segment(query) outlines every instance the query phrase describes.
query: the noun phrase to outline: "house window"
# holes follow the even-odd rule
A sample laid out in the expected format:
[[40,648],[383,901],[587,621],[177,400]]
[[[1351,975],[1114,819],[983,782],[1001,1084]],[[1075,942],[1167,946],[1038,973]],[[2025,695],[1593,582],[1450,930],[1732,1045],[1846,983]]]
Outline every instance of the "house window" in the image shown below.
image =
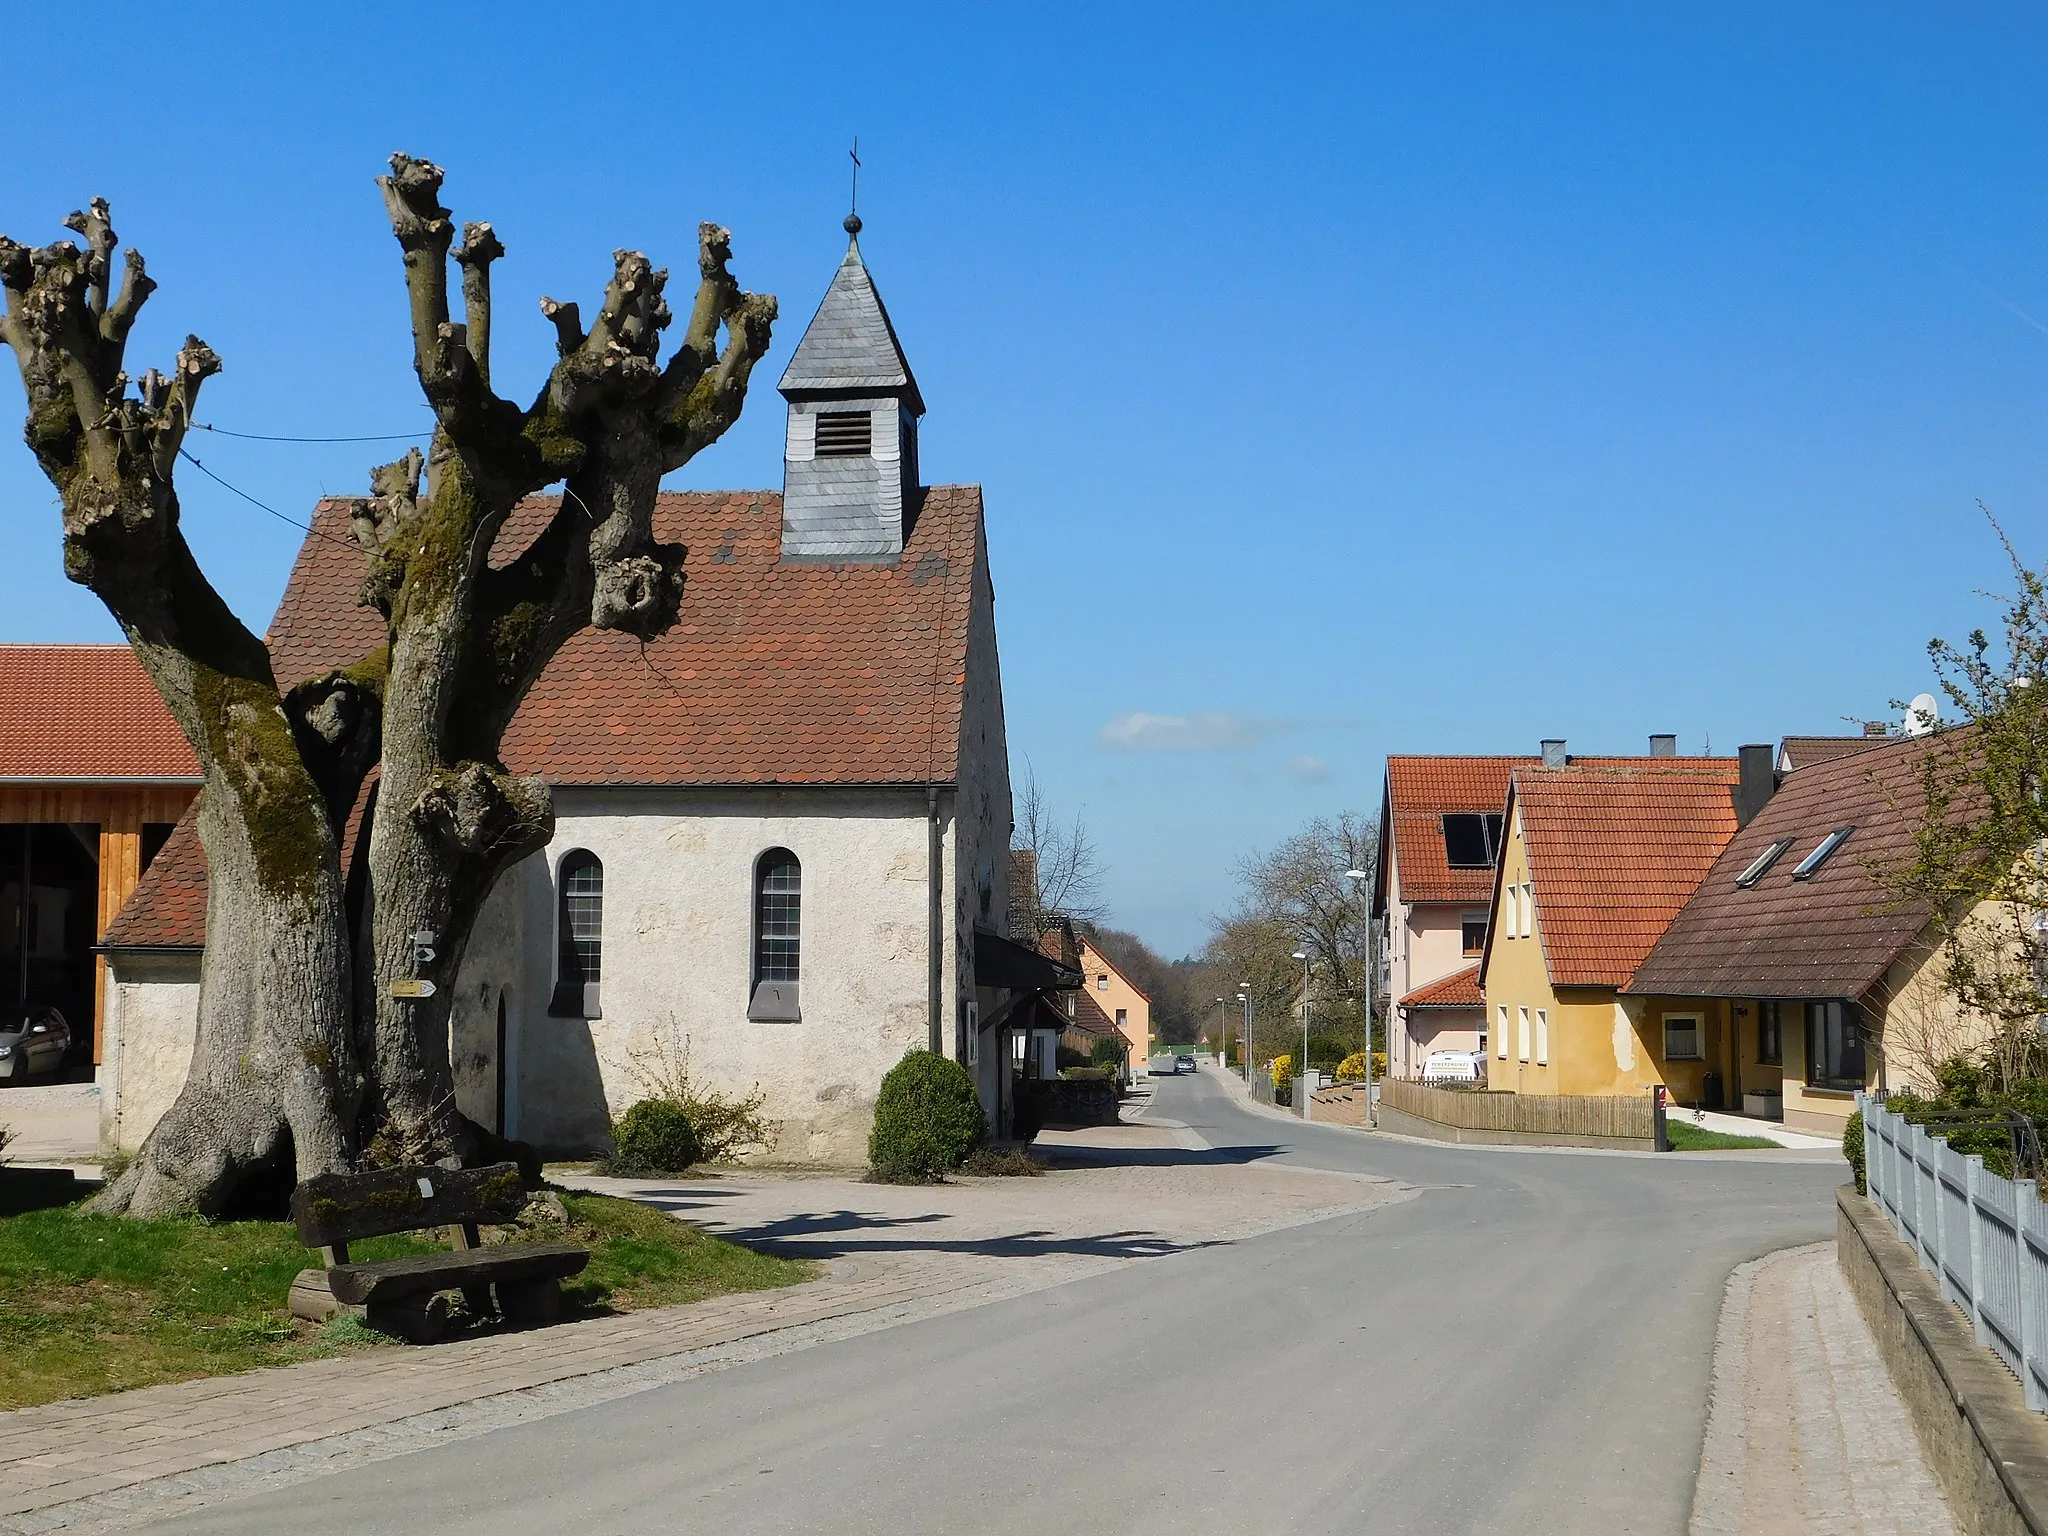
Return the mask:
[[1530,1061],[1531,1047],[1531,1024],[1530,1011],[1527,1006],[1519,1006],[1518,1011],[1518,1057],[1521,1062],[1526,1063]]
[[757,861],[754,898],[754,986],[748,1016],[755,1020],[793,1021],[799,1018],[798,985],[800,977],[801,867],[797,857],[785,848],[767,850]]
[[1506,1005],[1497,1005],[1496,1011],[1497,1023],[1495,1034],[1498,1058],[1506,1061],[1509,1051],[1509,1037],[1508,1014]]
[[830,412],[817,415],[814,452],[817,457],[868,457],[872,450],[872,414],[868,412]]
[[1499,849],[1502,819],[1500,814],[1452,813],[1440,817],[1448,866],[1452,868],[1486,869],[1494,867]]
[[1540,1066],[1548,1063],[1548,1033],[1547,1010],[1538,1007],[1535,1011],[1535,1043],[1536,1061]]
[[1849,838],[1855,829],[1852,825],[1839,827],[1830,832],[1795,869],[1792,878],[1798,881],[1810,880],[1839,847]]
[[1068,993],[1065,999],[1067,1016],[1071,1019],[1076,1018],[1076,998],[1072,993]]
[[1120,1032],[1127,1026],[1127,1010],[1119,1007],[1115,1012],[1115,1023]]
[[1107,992],[1109,976],[1105,973],[1097,975],[1097,988],[1099,992]]
[[598,857],[580,848],[565,855],[558,870],[558,979],[549,1009],[552,1016],[593,1018],[598,1016],[602,949],[603,867]]
[[1462,953],[1467,956],[1483,954],[1488,926],[1488,914],[1483,911],[1467,911],[1461,916]]
[[1782,1004],[1777,1001],[1760,1002],[1757,1029],[1757,1062],[1766,1065],[1782,1065]]
[[1666,1061],[1703,1059],[1702,1039],[1703,1035],[1703,1016],[1696,1014],[1671,1014],[1663,1017],[1664,1057]]
[[1807,1084],[1823,1088],[1851,1090],[1866,1086],[1865,1038],[1856,1004],[1839,1000],[1825,1000],[1806,1003],[1807,1043]]

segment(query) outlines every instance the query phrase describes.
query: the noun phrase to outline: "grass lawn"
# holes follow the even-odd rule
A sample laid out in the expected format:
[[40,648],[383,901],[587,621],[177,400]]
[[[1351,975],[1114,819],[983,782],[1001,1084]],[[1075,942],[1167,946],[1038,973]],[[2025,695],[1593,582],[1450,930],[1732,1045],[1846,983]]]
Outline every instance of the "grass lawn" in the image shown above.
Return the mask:
[[1672,1151],[1756,1149],[1776,1148],[1780,1144],[1766,1137],[1724,1133],[1712,1130],[1672,1117],[1666,1121],[1667,1138]]
[[[0,1410],[385,1346],[382,1337],[347,1319],[324,1328],[291,1318],[284,1304],[295,1273],[318,1262],[288,1223],[131,1219],[93,1216],[67,1206],[0,1218]],[[567,1316],[641,1309],[802,1282],[817,1273],[814,1265],[774,1257],[716,1239],[660,1212],[612,1197],[561,1192],[571,1222],[538,1221],[526,1236],[583,1242],[593,1250],[588,1269],[564,1287]],[[437,1245],[407,1236],[351,1244],[351,1259],[372,1260],[434,1250]]]

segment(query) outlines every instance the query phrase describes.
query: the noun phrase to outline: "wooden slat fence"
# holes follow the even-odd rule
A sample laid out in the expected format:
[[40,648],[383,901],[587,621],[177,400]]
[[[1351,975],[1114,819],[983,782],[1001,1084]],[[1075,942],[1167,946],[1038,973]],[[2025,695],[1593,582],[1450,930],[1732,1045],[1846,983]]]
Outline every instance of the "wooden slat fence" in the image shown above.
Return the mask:
[[1381,1086],[1381,1104],[1457,1129],[1516,1133],[1537,1136],[1651,1139],[1655,1134],[1653,1105],[1647,1092],[1631,1096],[1578,1096],[1540,1095],[1436,1089],[1402,1079],[1390,1079]]

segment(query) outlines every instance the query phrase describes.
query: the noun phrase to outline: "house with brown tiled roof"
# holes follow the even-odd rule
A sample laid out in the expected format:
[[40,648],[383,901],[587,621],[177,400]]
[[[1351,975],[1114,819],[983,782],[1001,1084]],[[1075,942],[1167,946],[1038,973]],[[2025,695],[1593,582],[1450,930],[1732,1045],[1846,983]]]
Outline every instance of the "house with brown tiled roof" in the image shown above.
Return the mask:
[[1617,1096],[1664,1084],[1682,1101],[1700,1098],[1712,1042],[1704,1020],[1695,1011],[1646,1008],[1621,996],[1639,966],[1705,876],[1742,821],[1768,798],[1773,781],[1770,746],[1745,748],[1741,757],[1572,760],[1557,742],[1539,764],[1517,767],[1511,778],[1479,982],[1489,1022],[1489,1086],[1524,1093]]
[[[0,1017],[59,1011],[73,1041],[65,1075],[87,1079],[104,1056],[105,968],[94,948],[198,791],[201,770],[194,754],[128,645],[0,644]],[[0,1082],[15,1078],[21,1063],[0,1058]]]
[[[454,977],[453,1049],[458,1107],[477,1122],[553,1149],[602,1147],[612,1117],[643,1092],[634,1063],[661,1034],[687,1045],[693,1075],[732,1094],[761,1089],[783,1160],[860,1161],[881,1076],[912,1047],[947,1051],[968,1064],[1000,1129],[1010,1044],[993,1020],[1049,966],[1005,937],[1011,804],[992,583],[979,487],[920,485],[915,448],[923,401],[855,241],[780,382],[788,405],[783,491],[662,493],[653,532],[688,549],[679,621],[645,645],[625,632],[583,630],[554,657],[503,737],[504,766],[551,784],[557,826],[551,844],[505,873],[489,898]],[[204,941],[204,856],[182,827],[157,878],[145,881],[107,937],[117,975],[152,978],[127,1007],[124,1145],[139,1142],[188,1060],[194,1007],[165,968],[193,980]],[[320,502],[269,635],[279,677],[311,676],[354,661],[384,641],[382,620],[356,602],[363,560],[347,533],[350,502]],[[554,514],[553,498],[535,497],[509,517],[489,558],[513,562]]]
[[1733,835],[1622,989],[1623,1001],[1642,1009],[1698,1017],[1702,1067],[1722,1075],[1728,1101],[1802,1129],[1840,1133],[1860,1088],[1930,1087],[1937,1063],[1983,1043],[1989,1026],[1963,1015],[1941,987],[1928,906],[1899,900],[1883,881],[1883,870],[1909,857],[1925,806],[1923,766],[1929,754],[1962,750],[1965,737],[1950,734],[1873,740],[1865,751],[1814,760],[1786,775],[1768,805]]

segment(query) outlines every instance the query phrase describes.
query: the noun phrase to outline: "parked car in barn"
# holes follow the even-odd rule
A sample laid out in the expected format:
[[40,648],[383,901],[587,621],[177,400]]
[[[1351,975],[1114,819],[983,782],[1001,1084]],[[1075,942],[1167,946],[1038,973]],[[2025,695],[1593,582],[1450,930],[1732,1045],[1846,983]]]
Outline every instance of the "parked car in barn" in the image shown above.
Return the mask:
[[61,1070],[72,1043],[71,1032],[63,1014],[54,1007],[30,1007],[0,1019],[0,1081],[19,1083],[34,1073],[54,1073]]

